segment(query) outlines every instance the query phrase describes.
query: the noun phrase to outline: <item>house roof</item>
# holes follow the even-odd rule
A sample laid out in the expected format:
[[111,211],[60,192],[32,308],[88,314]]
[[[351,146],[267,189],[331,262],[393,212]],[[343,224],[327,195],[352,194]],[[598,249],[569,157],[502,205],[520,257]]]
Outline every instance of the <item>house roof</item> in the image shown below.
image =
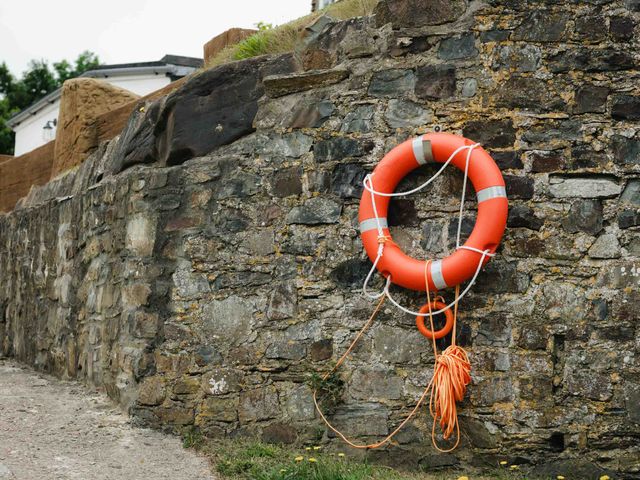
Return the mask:
[[[106,78],[118,76],[133,75],[156,74],[164,74],[171,77],[179,78],[187,75],[195,69],[202,66],[203,60],[198,58],[172,55],[166,55],[158,61],[105,65],[101,65],[89,71],[83,73],[80,77],[99,78]],[[6,123],[10,128],[14,128],[31,116],[35,115],[46,106],[54,103],[60,98],[62,89],[58,88],[11,117],[10,117]]]

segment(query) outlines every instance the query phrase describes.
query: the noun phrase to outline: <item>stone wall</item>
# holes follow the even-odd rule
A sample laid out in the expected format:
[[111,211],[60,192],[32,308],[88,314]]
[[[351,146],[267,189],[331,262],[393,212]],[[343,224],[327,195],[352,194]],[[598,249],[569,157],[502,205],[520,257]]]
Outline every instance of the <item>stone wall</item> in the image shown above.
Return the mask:
[[[296,56],[262,57],[207,70],[162,99],[146,102],[135,110],[121,135],[95,152],[79,169],[31,192],[16,211],[0,219],[0,343],[4,352],[57,375],[80,378],[103,387],[142,423],[168,429],[198,428],[211,437],[252,435],[281,442],[336,442],[315,415],[307,379],[312,372],[326,371],[374,308],[359,292],[369,266],[356,229],[362,176],[397,142],[438,127],[482,142],[503,169],[510,201],[508,228],[501,248],[463,303],[458,341],[468,349],[473,363],[473,381],[461,409],[463,444],[451,454],[439,454],[430,446],[430,419],[425,409],[390,448],[366,453],[377,460],[433,469],[460,466],[492,467],[504,459],[536,474],[593,479],[606,472],[619,478],[640,478],[640,395],[639,351],[640,161],[637,29],[640,7],[636,1],[546,2],[385,0],[374,17],[327,24]],[[342,400],[330,414],[336,424],[365,441],[383,436],[406,415],[430,378],[432,359],[429,343],[415,330],[414,319],[387,306],[344,369]],[[390,220],[395,241],[416,257],[441,257],[452,248],[461,175],[449,171],[428,193],[392,202]],[[404,304],[419,306],[425,295],[395,290]],[[406,179],[401,189],[421,182],[435,170],[427,167]],[[472,227],[474,202],[469,201],[465,231]]]

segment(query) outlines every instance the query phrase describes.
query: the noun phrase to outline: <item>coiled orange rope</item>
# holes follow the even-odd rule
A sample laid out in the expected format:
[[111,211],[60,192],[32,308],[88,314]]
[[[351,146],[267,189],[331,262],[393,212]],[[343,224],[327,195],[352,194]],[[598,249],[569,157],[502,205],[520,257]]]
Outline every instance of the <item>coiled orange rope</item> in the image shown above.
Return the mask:
[[[433,378],[427,388],[431,388],[429,407],[433,418],[432,431],[432,443],[437,450],[444,453],[452,451],[457,447],[460,441],[460,434],[456,401],[462,401],[466,392],[466,387],[470,382],[471,378],[470,374],[471,366],[466,351],[462,348],[456,345],[456,333],[458,302],[456,301],[454,307],[454,319],[452,331],[452,344],[444,350],[442,354],[438,356],[435,337],[431,337],[435,361]],[[450,449],[441,449],[436,442],[436,426],[439,418],[444,440],[449,439],[455,429],[456,435],[456,442]],[[425,280],[430,323],[432,332],[435,332],[431,307],[432,303],[427,278],[427,274],[430,261],[425,263]],[[455,292],[457,301],[459,293],[459,285],[457,285]]]
[[[465,350],[456,345],[456,326],[458,302],[456,301],[454,309],[454,320],[452,332],[452,344],[438,356],[435,338],[432,338],[434,357],[434,373],[431,380],[418,400],[415,406],[409,414],[390,434],[380,441],[369,444],[358,444],[348,438],[328,421],[319,406],[317,398],[317,390],[313,390],[313,398],[316,410],[327,426],[346,443],[354,448],[361,449],[375,449],[387,444],[413,417],[430,391],[429,409],[433,418],[432,433],[432,443],[437,450],[444,453],[452,451],[457,447],[460,441],[460,433],[457,412],[456,401],[462,401],[471,378],[470,373],[471,366]],[[338,369],[348,356],[362,336],[372,323],[384,304],[386,297],[382,296],[372,314],[333,368],[323,376],[323,381]],[[439,421],[445,441],[456,431],[456,443],[449,449],[443,449],[438,446],[436,439],[436,425]],[[427,282],[425,282],[431,327],[435,332],[431,307],[431,297]],[[425,280],[430,262],[425,263]],[[459,286],[456,286],[456,300],[459,294]]]

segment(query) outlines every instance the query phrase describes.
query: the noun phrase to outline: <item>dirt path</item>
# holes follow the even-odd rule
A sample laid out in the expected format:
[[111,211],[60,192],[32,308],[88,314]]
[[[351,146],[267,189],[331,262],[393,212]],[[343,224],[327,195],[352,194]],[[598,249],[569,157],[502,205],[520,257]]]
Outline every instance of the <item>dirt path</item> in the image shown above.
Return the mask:
[[133,428],[124,414],[114,407],[107,398],[76,383],[62,381],[40,374],[7,359],[0,359],[0,480],[63,480],[70,479],[113,480],[164,479],[214,480],[207,461],[191,451],[183,449],[179,439],[146,429]]

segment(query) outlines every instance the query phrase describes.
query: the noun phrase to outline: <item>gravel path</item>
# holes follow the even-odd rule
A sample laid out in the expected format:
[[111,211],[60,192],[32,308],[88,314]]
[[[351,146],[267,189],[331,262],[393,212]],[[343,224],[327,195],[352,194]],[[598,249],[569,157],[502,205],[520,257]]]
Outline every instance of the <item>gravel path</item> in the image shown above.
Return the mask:
[[182,447],[179,439],[150,430],[131,427],[126,415],[112,405],[108,398],[77,383],[63,381],[37,373],[10,360],[0,358],[0,480],[64,480],[68,479],[95,480],[119,479],[128,480],[166,479],[213,480],[207,460]]

